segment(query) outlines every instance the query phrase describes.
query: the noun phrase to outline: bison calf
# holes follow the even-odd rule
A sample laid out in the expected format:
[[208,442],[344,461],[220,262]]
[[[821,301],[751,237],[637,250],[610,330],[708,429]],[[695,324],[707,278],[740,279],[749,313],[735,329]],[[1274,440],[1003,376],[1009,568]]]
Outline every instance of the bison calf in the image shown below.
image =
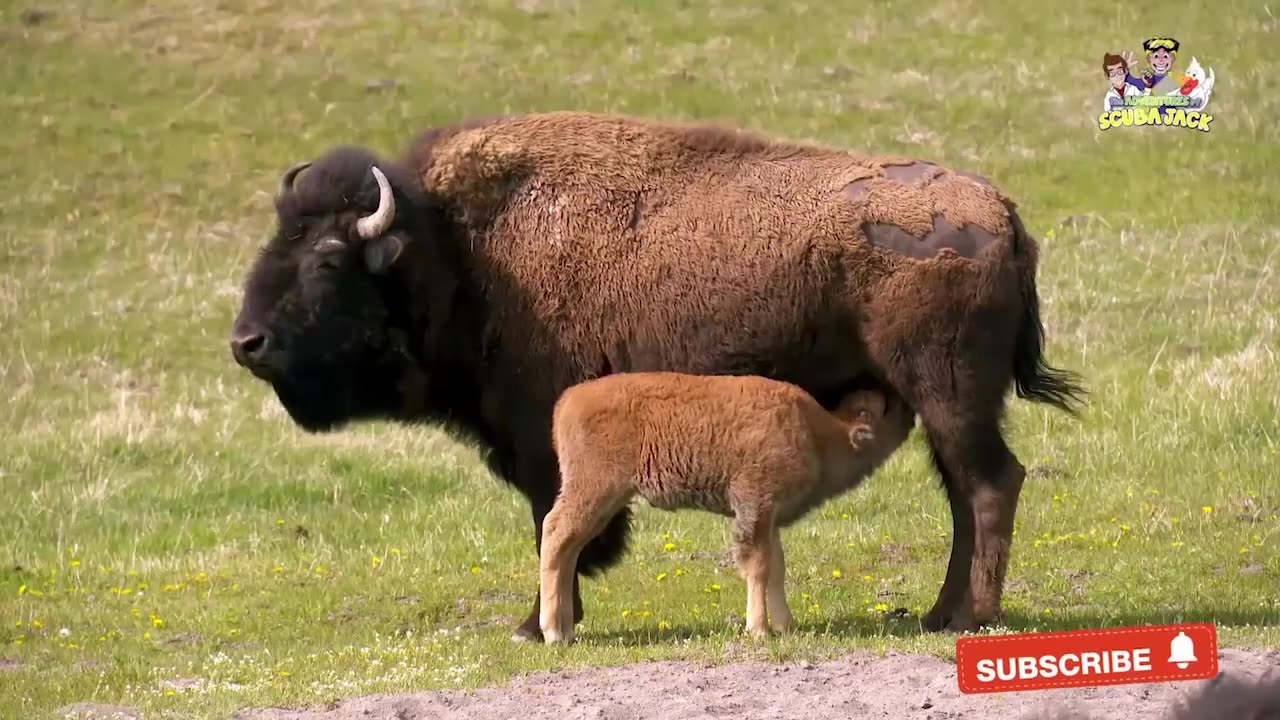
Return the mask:
[[791,616],[784,593],[784,560],[778,532],[824,501],[850,489],[880,466],[909,433],[915,417],[893,393],[866,389],[847,394],[832,414],[798,386],[756,376],[700,376],[660,372],[614,374],[568,388],[557,401],[553,416],[553,440],[560,464],[561,486],[555,505],[544,520],[540,558],[540,624],[546,643],[573,640],[573,575],[580,552],[637,493],[658,509],[698,508],[734,518],[733,537],[738,567],[748,584],[746,630],[756,637],[767,635],[769,625],[783,633],[791,627]]

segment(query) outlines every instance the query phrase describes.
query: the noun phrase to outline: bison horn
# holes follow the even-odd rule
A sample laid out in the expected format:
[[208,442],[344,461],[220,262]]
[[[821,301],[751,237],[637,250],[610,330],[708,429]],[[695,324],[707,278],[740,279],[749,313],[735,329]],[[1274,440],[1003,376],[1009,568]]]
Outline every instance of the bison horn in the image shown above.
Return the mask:
[[280,181],[279,194],[282,195],[292,190],[293,183],[297,175],[303,170],[309,167],[313,163],[305,161],[295,164],[284,172]]
[[375,179],[378,183],[380,195],[378,208],[370,215],[360,218],[357,223],[357,231],[361,238],[368,240],[378,237],[388,229],[392,223],[395,215],[395,202],[390,183],[378,167],[374,166],[371,169]]

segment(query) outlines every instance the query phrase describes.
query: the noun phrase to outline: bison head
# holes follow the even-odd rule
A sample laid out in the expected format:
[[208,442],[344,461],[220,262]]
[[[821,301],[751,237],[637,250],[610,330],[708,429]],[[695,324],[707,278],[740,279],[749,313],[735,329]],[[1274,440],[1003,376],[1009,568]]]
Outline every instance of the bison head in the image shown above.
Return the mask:
[[336,148],[312,163],[297,164],[283,174],[275,203],[278,222],[276,232],[259,254],[245,282],[243,300],[229,339],[235,362],[270,384],[292,419],[309,432],[327,431],[353,419],[396,415],[404,403],[400,384],[412,360],[398,319],[392,271],[411,240],[408,232],[415,205],[414,185],[398,164],[379,164],[372,154],[357,148]]

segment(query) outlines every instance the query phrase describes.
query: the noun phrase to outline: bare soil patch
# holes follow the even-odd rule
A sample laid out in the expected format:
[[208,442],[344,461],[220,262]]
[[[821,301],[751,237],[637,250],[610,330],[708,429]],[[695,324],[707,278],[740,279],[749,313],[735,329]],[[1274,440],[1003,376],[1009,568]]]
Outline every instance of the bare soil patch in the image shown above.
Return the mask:
[[[709,720],[717,718],[757,718],[775,720],[846,720],[850,718],[916,718],[920,720],[952,720],[960,718],[1019,718],[1080,717],[1144,719],[1168,718],[1176,705],[1202,689],[1208,681],[1135,685],[963,696],[958,690],[954,663],[929,656],[859,653],[837,661],[820,663],[776,664],[757,662],[712,666],[678,662],[661,662],[526,675],[503,687],[475,690],[368,696],[342,701],[323,709],[245,709],[233,716],[240,720],[533,720],[537,718],[607,720]],[[1227,677],[1253,682],[1280,668],[1280,650],[1221,650],[1218,668]]]
[[86,702],[68,705],[55,711],[54,718],[70,720],[138,720],[142,717],[138,711],[130,707]]

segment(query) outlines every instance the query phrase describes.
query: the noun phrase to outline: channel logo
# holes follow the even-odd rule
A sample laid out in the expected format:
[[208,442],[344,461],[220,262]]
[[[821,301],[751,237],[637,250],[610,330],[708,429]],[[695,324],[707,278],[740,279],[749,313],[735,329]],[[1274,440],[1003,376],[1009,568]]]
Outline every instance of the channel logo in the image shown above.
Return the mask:
[[1008,635],[992,637],[963,637],[958,639],[956,648],[957,678],[960,690],[969,694],[1207,679],[1218,675],[1217,629],[1210,623],[1184,624]]

